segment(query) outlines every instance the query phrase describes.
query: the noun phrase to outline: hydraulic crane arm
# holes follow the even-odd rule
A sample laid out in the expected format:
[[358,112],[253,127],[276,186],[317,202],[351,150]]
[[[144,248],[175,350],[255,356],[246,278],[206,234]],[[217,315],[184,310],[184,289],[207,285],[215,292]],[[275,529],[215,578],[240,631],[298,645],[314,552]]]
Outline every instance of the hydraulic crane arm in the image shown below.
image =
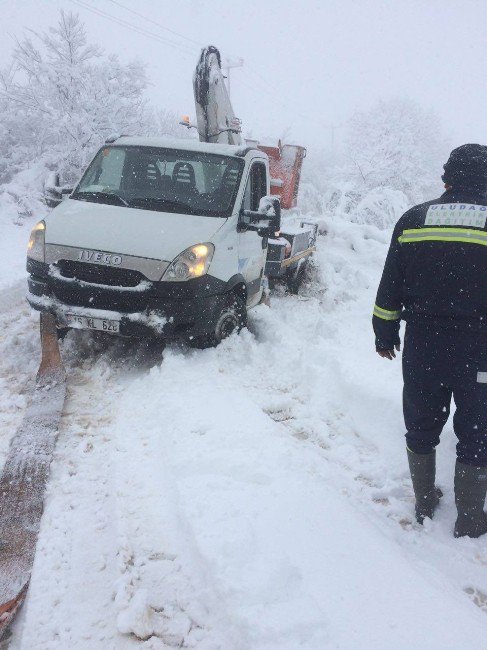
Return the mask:
[[[208,46],[202,50],[193,78],[197,128],[201,142],[241,145],[243,141],[241,134],[241,122],[235,115],[227,89],[221,66],[221,58],[219,50],[213,46]],[[258,141],[246,141],[247,144],[259,149],[268,155],[271,178],[271,193],[279,197],[283,208],[287,210],[296,206],[302,166],[307,150],[303,147],[278,143],[278,146],[261,145]],[[188,116],[182,124],[191,127]]]
[[221,67],[221,58],[219,50],[212,45],[202,50],[194,75],[193,82],[196,111],[197,127],[200,141],[213,143],[242,145],[240,120],[235,116],[228,92],[224,82],[224,77]]

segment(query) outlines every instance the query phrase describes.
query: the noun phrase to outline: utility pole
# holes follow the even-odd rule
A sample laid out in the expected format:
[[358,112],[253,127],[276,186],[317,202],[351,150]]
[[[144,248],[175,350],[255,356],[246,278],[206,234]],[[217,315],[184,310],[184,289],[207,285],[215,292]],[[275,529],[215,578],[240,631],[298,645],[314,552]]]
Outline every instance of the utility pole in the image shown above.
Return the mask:
[[333,156],[335,152],[335,132],[336,130],[344,127],[346,125],[342,124],[332,124],[325,127],[329,129],[330,133],[330,136],[331,152]]
[[225,63],[222,67],[226,71],[227,87],[229,98],[231,92],[230,73],[231,68],[243,67],[244,62],[243,58],[234,59],[226,58]]

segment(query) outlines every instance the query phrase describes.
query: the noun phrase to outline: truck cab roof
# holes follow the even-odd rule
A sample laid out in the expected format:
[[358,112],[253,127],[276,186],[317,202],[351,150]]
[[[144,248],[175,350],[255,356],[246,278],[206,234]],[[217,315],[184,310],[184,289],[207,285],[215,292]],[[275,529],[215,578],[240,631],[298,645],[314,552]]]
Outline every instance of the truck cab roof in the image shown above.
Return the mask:
[[182,139],[159,137],[147,137],[121,136],[108,144],[112,146],[122,145],[126,146],[155,147],[188,151],[194,151],[229,156],[244,157],[250,154],[250,157],[257,156],[257,157],[266,158],[266,154],[254,147],[243,145],[236,145],[201,142],[195,139]]

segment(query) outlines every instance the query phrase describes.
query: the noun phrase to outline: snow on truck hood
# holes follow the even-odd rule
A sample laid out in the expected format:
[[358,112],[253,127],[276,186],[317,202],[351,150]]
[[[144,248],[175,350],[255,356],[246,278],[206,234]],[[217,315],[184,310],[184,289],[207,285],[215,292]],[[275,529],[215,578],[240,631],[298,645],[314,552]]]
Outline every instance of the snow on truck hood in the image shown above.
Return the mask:
[[161,212],[67,199],[60,204],[46,219],[46,244],[50,244],[115,253],[167,261],[171,261],[181,252],[192,245],[211,241],[214,234],[219,230],[227,219]]

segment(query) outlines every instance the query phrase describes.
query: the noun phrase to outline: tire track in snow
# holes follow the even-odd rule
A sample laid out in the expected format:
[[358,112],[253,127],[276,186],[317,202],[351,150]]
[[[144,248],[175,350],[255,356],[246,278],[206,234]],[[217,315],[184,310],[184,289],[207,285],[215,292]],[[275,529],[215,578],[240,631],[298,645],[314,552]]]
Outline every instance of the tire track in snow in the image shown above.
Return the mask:
[[[119,575],[119,533],[116,515],[119,508],[113,475],[114,443],[112,420],[121,389],[120,378],[129,376],[124,367],[130,365],[130,372],[137,374],[137,363],[127,364],[124,342],[106,339],[100,343],[83,333],[74,332],[64,344],[62,352],[68,375],[68,393],[53,461],[28,597],[13,628],[12,650],[64,650],[69,647],[96,650],[121,650],[134,647],[133,641],[119,634],[116,626],[115,585]],[[38,320],[22,302],[23,286],[15,286],[3,302],[0,367],[2,371],[2,399],[8,408],[2,410],[3,429],[6,433],[1,445],[6,449],[21,419],[33,384],[39,358]]]
[[[151,441],[134,440],[127,458],[126,443],[113,428],[113,419],[124,390],[130,390],[130,382],[146,370],[147,361],[154,363],[153,349],[146,355],[143,347],[112,339],[99,342],[88,334],[73,332],[61,346],[68,375],[68,394],[53,462],[28,598],[15,625],[11,650],[64,650],[68,647],[121,650],[125,648],[179,646],[183,637],[203,648],[209,635],[204,629],[207,616],[206,601],[212,600],[204,587],[200,597],[185,602],[182,594],[194,592],[193,577],[179,557],[180,549],[168,550],[168,538],[163,528],[168,525],[173,532],[185,526],[176,513],[159,506],[159,502],[174,492],[169,481],[146,453]],[[0,338],[0,365],[3,391],[2,430],[7,433],[0,442],[5,451],[20,421],[33,385],[39,358],[38,319],[25,302],[22,281],[2,295],[2,334]],[[151,617],[152,629],[139,627],[144,615]],[[141,639],[155,635],[145,643],[126,634],[136,631]],[[186,535],[184,544],[187,548],[191,536]],[[139,476],[134,490],[133,476]]]
[[[213,644],[210,632],[205,629],[211,597],[205,579],[200,576],[199,587],[194,585],[199,566],[197,560],[188,568],[191,556],[191,537],[173,507],[166,505],[177,502],[177,495],[161,459],[151,453],[151,440],[140,437],[128,441],[112,427],[118,404],[131,382],[147,370],[146,363],[154,363],[153,350],[147,356],[144,349],[116,339],[99,342],[88,334],[73,332],[63,344],[62,352],[68,375],[68,394],[53,463],[29,594],[14,631],[11,650],[64,650],[68,647],[98,650],[133,648],[180,647],[183,641],[190,647],[213,648],[226,646]],[[34,319],[31,336],[20,336],[21,345],[36,335]],[[13,309],[12,321],[18,320],[18,313]],[[32,381],[25,372],[25,383]]]
[[174,476],[161,448],[165,440],[170,445],[170,438],[164,431],[171,423],[161,423],[160,440],[155,439],[153,430],[145,431],[143,421],[138,429],[118,430],[117,453],[117,473],[118,519],[120,530],[121,547],[119,552],[120,570],[116,599],[118,611],[118,629],[125,634],[132,634],[141,639],[161,640],[161,647],[191,647],[212,650],[236,647],[215,622],[214,611],[222,609],[213,588],[210,572],[205,570],[204,562],[197,550],[191,525],[185,518],[179,505],[179,497]]
[[110,445],[111,441],[109,401],[105,393],[116,394],[116,386],[108,366],[102,361],[92,369],[93,358],[78,365],[78,358],[68,350],[64,353],[68,374],[68,395],[53,463],[29,593],[19,623],[19,634],[15,634],[16,650],[63,650],[67,648],[118,649],[123,647],[119,642],[114,623],[112,582],[117,570],[115,551],[117,545],[114,498],[111,477]]
[[39,356],[38,324],[38,318],[31,314],[30,308],[25,299],[25,282],[19,282],[0,293],[0,453],[0,458],[2,465],[12,436],[21,422],[29,398],[34,386],[34,381],[38,366]]

